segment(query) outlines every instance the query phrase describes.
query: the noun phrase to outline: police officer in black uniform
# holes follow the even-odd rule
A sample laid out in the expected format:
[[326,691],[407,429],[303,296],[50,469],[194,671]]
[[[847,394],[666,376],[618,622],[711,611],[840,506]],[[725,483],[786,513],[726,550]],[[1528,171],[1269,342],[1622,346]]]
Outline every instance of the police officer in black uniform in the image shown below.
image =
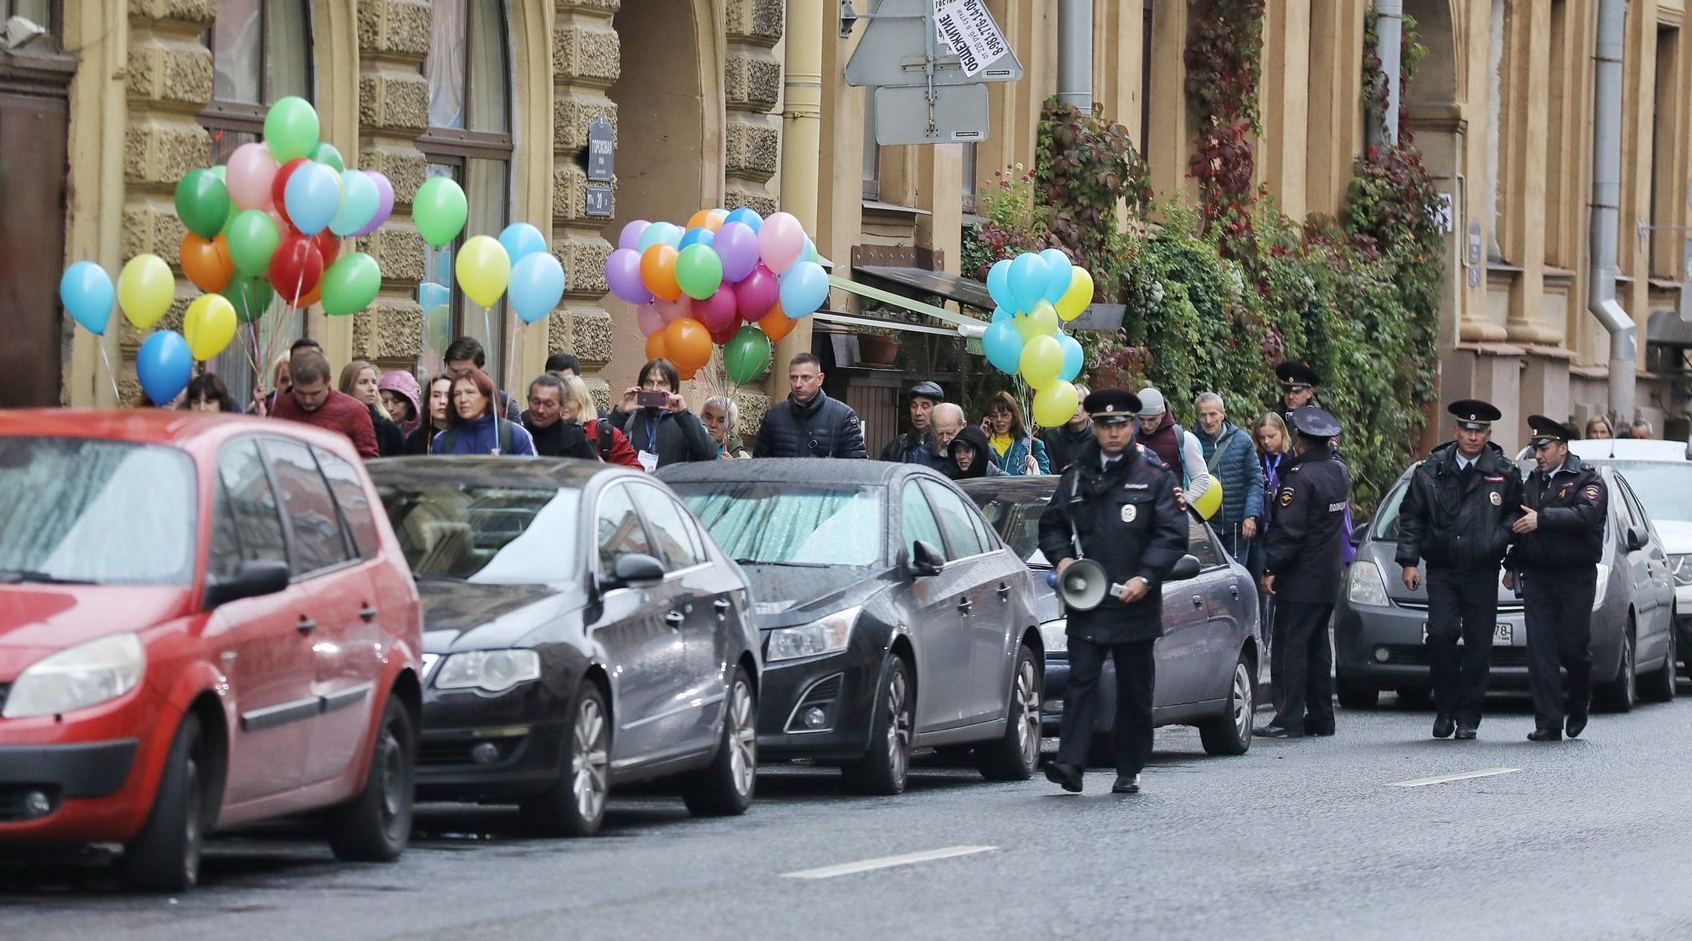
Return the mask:
[[1047,767],[1047,777],[1069,791],[1080,792],[1095,725],[1098,683],[1106,656],[1115,658],[1116,710],[1111,749],[1118,774],[1113,793],[1138,793],[1140,772],[1151,755],[1153,736],[1154,642],[1161,634],[1161,583],[1186,551],[1189,535],[1187,511],[1178,498],[1179,478],[1141,452],[1134,442],[1134,419],[1142,406],[1136,395],[1120,389],[1103,389],[1090,393],[1083,404],[1093,423],[1094,441],[1083,445],[1071,467],[1062,475],[1039,524],[1039,544],[1060,578],[1078,557],[1100,563],[1115,590],[1091,611],[1069,611],[1067,625],[1070,672],[1057,760]]
[[1281,397],[1271,409],[1279,414],[1292,430],[1291,414],[1298,409],[1310,405],[1319,405],[1315,397],[1315,391],[1319,383],[1318,375],[1308,363],[1301,361],[1285,361],[1276,366],[1275,372],[1282,391]]
[[1491,439],[1491,423],[1502,418],[1498,409],[1483,400],[1461,400],[1446,409],[1456,418],[1455,440],[1438,447],[1413,472],[1398,517],[1397,557],[1405,587],[1413,592],[1423,580],[1418,562],[1427,560],[1428,623],[1427,636],[1436,710],[1432,733],[1435,738],[1473,739],[1480,723],[1489,667],[1490,649],[1497,620],[1498,572],[1512,540],[1511,527],[1521,515],[1520,477],[1515,465]]
[[[1574,428],[1539,414],[1529,417],[1536,467],[1524,483],[1523,514],[1511,527],[1517,538],[1506,561],[1505,587],[1514,587],[1519,579],[1526,623],[1530,680],[1537,728],[1527,738],[1535,742],[1558,741],[1563,737],[1565,716],[1567,735],[1577,737],[1587,724],[1591,693],[1590,623],[1596,588],[1596,565],[1602,558],[1604,523],[1607,511],[1607,487],[1596,469],[1569,452],[1567,442],[1577,437]],[[1568,671],[1567,695],[1564,699],[1559,669]]]
[[1271,685],[1276,714],[1269,724],[1253,732],[1272,739],[1335,734],[1335,719],[1332,698],[1332,657],[1327,630],[1344,568],[1345,520],[1349,488],[1349,473],[1330,444],[1341,431],[1339,423],[1330,413],[1311,405],[1292,411],[1296,453],[1272,502],[1273,519],[1265,545],[1266,565],[1262,588],[1276,598],[1274,631],[1275,643],[1271,649]]

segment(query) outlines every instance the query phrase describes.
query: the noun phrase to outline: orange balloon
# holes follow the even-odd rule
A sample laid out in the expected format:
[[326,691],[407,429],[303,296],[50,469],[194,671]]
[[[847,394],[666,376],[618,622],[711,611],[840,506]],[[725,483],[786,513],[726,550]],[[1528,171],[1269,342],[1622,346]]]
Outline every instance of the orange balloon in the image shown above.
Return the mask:
[[678,253],[676,248],[660,243],[649,246],[641,255],[640,269],[643,285],[656,297],[671,301],[677,300],[681,296],[682,291],[675,277],[675,270]]
[[778,342],[789,334],[794,328],[796,321],[786,315],[778,303],[758,324],[772,342]]
[[720,208],[710,209],[705,227],[713,233],[718,232],[726,220],[728,215],[728,211]]
[[220,293],[226,288],[234,270],[226,239],[221,233],[209,241],[189,231],[184,237],[180,246],[180,261],[184,273],[203,293]]
[[645,352],[647,360],[667,359],[665,331],[661,329],[646,337]]
[[712,351],[712,342],[708,329],[692,318],[682,318],[669,323],[662,332],[664,336],[664,347],[670,360],[678,367],[678,371],[696,370],[709,362]]
[[698,372],[698,369],[689,369],[685,370],[678,370],[678,378],[684,381],[690,381],[694,379]]
[[711,227],[710,222],[712,215],[712,210],[708,209],[701,209],[693,214],[688,220],[684,229],[691,229],[703,227],[713,232],[720,227],[720,221],[716,227]]
[[318,285],[313,286],[312,290],[306,293],[299,298],[299,302],[295,306],[300,309],[304,309],[320,302],[322,289],[322,282],[320,278]]

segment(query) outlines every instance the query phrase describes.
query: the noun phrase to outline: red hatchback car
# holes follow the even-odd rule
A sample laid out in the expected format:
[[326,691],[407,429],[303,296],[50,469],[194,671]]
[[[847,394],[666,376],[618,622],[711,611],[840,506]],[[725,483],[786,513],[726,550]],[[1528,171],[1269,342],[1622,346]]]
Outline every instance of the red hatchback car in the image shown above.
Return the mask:
[[338,858],[375,861],[396,859],[409,838],[420,696],[420,612],[417,591],[376,492],[347,440],[297,423],[160,411],[0,411],[0,844],[122,843],[125,876],[141,887],[175,892],[196,882],[203,837],[217,827],[314,810],[330,810],[329,840]]

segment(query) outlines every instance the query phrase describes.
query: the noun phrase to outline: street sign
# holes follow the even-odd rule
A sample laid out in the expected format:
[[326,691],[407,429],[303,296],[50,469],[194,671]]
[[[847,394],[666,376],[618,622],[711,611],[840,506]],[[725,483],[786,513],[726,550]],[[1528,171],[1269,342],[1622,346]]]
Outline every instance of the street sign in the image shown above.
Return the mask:
[[959,58],[961,68],[967,76],[973,77],[982,72],[989,63],[995,62],[1011,52],[1008,44],[981,0],[935,0],[935,21],[937,38],[946,44]]
[[[868,29],[844,69],[848,85],[886,87],[960,85],[1021,80],[1024,70],[983,5],[975,0],[884,0],[873,12],[856,17],[869,20]],[[942,41],[940,30],[943,22],[951,29]],[[968,67],[959,53],[967,55]]]
[[608,218],[612,216],[614,208],[613,191],[609,185],[590,184],[585,187],[584,214],[590,218]]
[[613,178],[613,172],[615,145],[612,128],[608,119],[603,116],[597,116],[590,121],[588,128],[588,150],[587,179],[598,182],[610,182]]
[[1113,332],[1121,328],[1126,308],[1124,304],[1102,303],[1094,303],[1085,308],[1080,315],[1062,326],[1064,330],[1071,333],[1081,331],[1104,332]]
[[877,145],[885,146],[907,144],[974,143],[987,139],[989,127],[988,93],[984,85],[965,86],[935,86],[933,104],[929,101],[930,90],[922,87],[883,87],[875,89],[875,133]]

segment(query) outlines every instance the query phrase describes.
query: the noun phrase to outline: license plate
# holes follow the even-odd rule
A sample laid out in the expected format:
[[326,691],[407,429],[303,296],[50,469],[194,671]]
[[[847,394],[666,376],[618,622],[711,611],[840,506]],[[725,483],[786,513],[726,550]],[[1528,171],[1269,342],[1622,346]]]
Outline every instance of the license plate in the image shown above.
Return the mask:
[[[1497,623],[1494,628],[1493,645],[1513,645],[1513,625],[1508,623]],[[1422,642],[1426,645],[1428,638],[1428,625],[1424,621],[1421,626],[1422,632]],[[1462,645],[1462,639],[1459,635],[1458,644]]]

